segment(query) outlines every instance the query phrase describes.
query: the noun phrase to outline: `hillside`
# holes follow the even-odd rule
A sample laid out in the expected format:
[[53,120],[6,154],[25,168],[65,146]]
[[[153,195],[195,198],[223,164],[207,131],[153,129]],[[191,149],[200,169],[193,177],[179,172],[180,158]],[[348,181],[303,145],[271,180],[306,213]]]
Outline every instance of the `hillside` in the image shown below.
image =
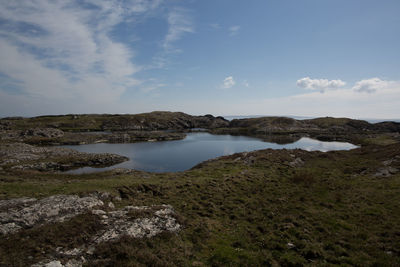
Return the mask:
[[154,111],[156,112],[129,115],[91,114],[77,114],[54,116],[43,116],[28,118],[15,117],[13,118],[4,118],[0,120],[0,129],[19,130],[24,130],[32,128],[56,128],[65,131],[117,131],[140,130],[150,131],[161,130],[179,130],[191,128],[210,128],[223,127],[228,125],[227,121],[221,117],[215,117],[211,115],[199,116],[193,116],[180,112],[174,112]]

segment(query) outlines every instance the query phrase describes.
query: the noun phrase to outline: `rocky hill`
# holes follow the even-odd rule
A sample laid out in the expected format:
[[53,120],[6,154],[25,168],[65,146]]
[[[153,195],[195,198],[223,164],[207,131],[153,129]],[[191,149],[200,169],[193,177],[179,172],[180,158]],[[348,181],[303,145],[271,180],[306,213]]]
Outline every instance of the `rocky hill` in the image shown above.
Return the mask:
[[238,119],[232,120],[229,125],[229,128],[246,128],[255,131],[265,131],[270,133],[291,132],[327,131],[340,133],[347,132],[345,133],[364,132],[400,132],[400,123],[394,122],[385,122],[372,124],[366,121],[346,118],[336,118],[328,117],[305,120],[297,120],[285,117],[260,117],[262,118]]
[[230,123],[222,117],[215,117],[211,115],[199,116],[193,116],[180,112],[176,112],[154,111],[156,112],[128,115],[93,114],[71,115],[49,116],[43,116],[28,118],[4,118],[0,120],[0,130],[27,130],[33,128],[54,128],[66,131],[122,131],[143,130],[147,131],[166,130],[180,130],[194,128],[210,128],[227,127]]

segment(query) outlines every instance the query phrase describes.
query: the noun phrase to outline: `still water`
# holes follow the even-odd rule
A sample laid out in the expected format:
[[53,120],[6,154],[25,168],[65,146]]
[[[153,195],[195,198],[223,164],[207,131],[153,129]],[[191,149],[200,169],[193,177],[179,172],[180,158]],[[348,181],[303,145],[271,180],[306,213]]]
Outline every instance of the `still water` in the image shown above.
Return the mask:
[[207,133],[189,133],[185,139],[172,141],[114,144],[102,143],[98,144],[78,145],[64,146],[81,152],[100,153],[112,153],[126,156],[131,160],[106,168],[96,168],[86,167],[69,171],[69,173],[84,173],[100,171],[116,168],[125,168],[134,169],[152,172],[170,172],[183,171],[188,169],[203,161],[225,155],[235,154],[233,153],[265,149],[269,148],[276,149],[291,149],[298,148],[310,151],[320,150],[324,152],[332,150],[348,150],[358,147],[352,144],[343,142],[324,142],[304,137],[293,143],[281,145],[275,143],[265,142],[260,139],[242,136],[220,135],[214,135]]

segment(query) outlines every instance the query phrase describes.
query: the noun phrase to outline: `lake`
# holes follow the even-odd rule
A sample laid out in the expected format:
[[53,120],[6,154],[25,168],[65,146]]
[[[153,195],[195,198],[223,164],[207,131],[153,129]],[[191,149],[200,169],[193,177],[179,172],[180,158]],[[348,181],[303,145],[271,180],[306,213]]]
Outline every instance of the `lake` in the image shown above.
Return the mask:
[[110,167],[102,168],[96,168],[86,167],[68,171],[75,174],[102,171],[117,168],[125,168],[134,169],[152,172],[172,172],[188,170],[199,163],[203,161],[225,155],[228,155],[236,153],[270,148],[275,149],[293,149],[298,148],[310,151],[316,151],[347,150],[357,148],[355,145],[344,142],[326,142],[304,137],[293,143],[281,145],[275,143],[265,142],[256,138],[242,136],[220,135],[215,135],[208,133],[200,132],[202,133],[189,133],[185,139],[172,141],[129,143],[117,144],[104,143],[83,145],[70,145],[65,147],[74,149],[81,152],[100,153],[112,153],[127,156],[130,160]]

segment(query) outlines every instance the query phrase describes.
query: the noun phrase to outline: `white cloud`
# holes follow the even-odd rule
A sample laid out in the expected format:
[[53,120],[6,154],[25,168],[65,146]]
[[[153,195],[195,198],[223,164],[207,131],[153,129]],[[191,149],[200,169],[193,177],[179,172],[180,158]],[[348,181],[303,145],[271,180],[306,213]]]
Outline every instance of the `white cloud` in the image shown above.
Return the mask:
[[240,29],[241,27],[238,25],[234,25],[236,26],[231,26],[229,29],[229,35],[232,36],[236,35]]
[[[374,84],[379,84],[379,88],[373,87],[377,89],[374,94],[362,94],[353,88],[340,88],[336,90],[329,90],[322,94],[318,92],[310,92],[298,95],[260,100],[255,100],[235,106],[235,114],[255,114],[282,115],[314,116],[318,117],[325,116],[360,118],[400,119],[399,107],[400,105],[400,81],[387,81],[378,79]],[[359,88],[358,84],[365,84],[360,80],[355,87]],[[242,111],[237,108],[242,106]],[[375,79],[369,79],[364,81],[375,80]]]
[[[161,4],[160,0],[149,1],[137,0],[120,1],[116,0],[95,1],[91,0],[76,1],[48,0],[22,0],[18,1],[0,1],[0,18],[3,22],[4,27],[0,28],[0,71],[3,80],[7,79],[13,82],[18,89],[18,95],[15,91],[12,98],[15,103],[19,97],[23,103],[28,98],[42,97],[42,102],[48,100],[58,104],[51,105],[54,109],[49,110],[45,113],[58,112],[62,106],[70,106],[72,111],[74,106],[84,105],[87,109],[115,104],[126,90],[135,88],[140,83],[132,76],[142,68],[133,63],[134,51],[125,44],[113,40],[109,34],[120,22],[134,23],[135,18],[146,15]],[[3,96],[0,100],[0,105],[6,106],[7,96],[6,90],[11,90],[2,87]],[[40,101],[31,101],[36,104],[40,105]]]
[[352,89],[357,92],[364,93],[373,93],[381,89],[387,88],[390,84],[390,82],[381,80],[380,78],[372,78],[370,79],[369,79],[358,81]]
[[222,88],[227,89],[228,89],[234,86],[237,83],[234,80],[233,76],[230,76],[226,77],[223,81],[223,83]]
[[248,88],[249,86],[250,88],[250,86],[247,80],[244,80],[243,83],[244,86]]
[[185,33],[193,33],[194,29],[192,21],[188,10],[181,8],[174,8],[169,12],[168,17],[168,22],[169,26],[168,31],[163,43],[163,47],[167,50],[172,50],[172,44],[182,38]]
[[297,86],[298,86],[305,89],[312,90],[317,90],[323,92],[326,90],[335,89],[337,89],[346,85],[345,81],[340,80],[336,80],[318,79],[311,79],[310,77],[307,77],[297,80]]

